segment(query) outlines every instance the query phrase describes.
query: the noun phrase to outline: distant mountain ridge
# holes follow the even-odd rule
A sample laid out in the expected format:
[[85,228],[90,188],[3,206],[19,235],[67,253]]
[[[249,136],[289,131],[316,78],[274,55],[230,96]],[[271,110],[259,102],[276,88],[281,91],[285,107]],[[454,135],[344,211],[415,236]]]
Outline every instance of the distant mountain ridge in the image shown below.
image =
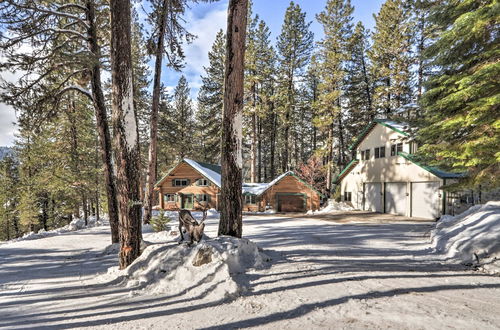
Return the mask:
[[7,156],[9,155],[13,156],[14,154],[14,149],[11,147],[0,146],[0,160],[1,160]]

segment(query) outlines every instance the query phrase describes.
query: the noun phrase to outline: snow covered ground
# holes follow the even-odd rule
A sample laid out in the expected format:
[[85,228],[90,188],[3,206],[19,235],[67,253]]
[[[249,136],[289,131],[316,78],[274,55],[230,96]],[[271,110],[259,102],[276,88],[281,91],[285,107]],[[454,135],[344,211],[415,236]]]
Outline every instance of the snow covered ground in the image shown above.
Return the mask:
[[468,210],[456,216],[451,216],[445,215],[440,219],[431,234],[432,244],[436,252],[444,255],[447,260],[452,263],[461,263],[469,265],[473,265],[488,272],[500,274],[500,201],[491,201],[484,205],[475,205]]
[[[194,247],[176,244],[174,233],[145,233],[143,238],[151,243],[134,269],[118,272],[114,268],[117,262],[116,250],[109,246],[109,229],[103,226],[64,233],[39,239],[13,242],[0,246],[0,328],[11,329],[17,328],[206,329],[258,328],[263,329],[364,328],[431,329],[458,328],[498,329],[500,322],[500,277],[473,271],[458,264],[443,263],[441,255],[435,253],[429,235],[434,223],[403,221],[373,224],[369,222],[339,223],[314,219],[268,215],[264,216],[245,216],[244,221],[244,237],[249,240],[247,248],[235,248],[239,240],[211,240]],[[202,247],[213,247],[213,262],[194,268],[190,263]],[[241,251],[243,258],[254,257],[234,265],[248,265],[246,271],[236,268],[221,270],[228,262],[227,251]],[[207,219],[206,235],[216,237],[217,217]],[[183,254],[187,270],[178,270],[172,257]],[[179,277],[180,286],[173,286],[167,276]],[[234,286],[232,291],[220,284],[225,281]],[[253,241],[264,250],[257,251]]]

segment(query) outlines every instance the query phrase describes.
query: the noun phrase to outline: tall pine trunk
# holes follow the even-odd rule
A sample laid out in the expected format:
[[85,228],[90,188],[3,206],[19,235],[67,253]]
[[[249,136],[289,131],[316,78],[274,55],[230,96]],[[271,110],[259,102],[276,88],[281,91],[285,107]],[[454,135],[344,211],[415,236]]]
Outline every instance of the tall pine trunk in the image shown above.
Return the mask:
[[222,138],[222,153],[221,157],[222,171],[222,179],[221,200],[222,204],[218,235],[228,235],[238,237],[242,237],[242,119],[243,101],[244,61],[247,15],[248,0],[230,0],[228,8],[227,35],[225,65],[224,94]]
[[89,40],[89,47],[95,59],[91,68],[91,85],[97,128],[99,139],[101,159],[104,167],[104,171],[109,220],[111,231],[111,239],[112,243],[119,243],[119,224],[118,207],[115,178],[113,170],[112,159],[112,151],[110,134],[105,101],[101,83],[101,68],[99,60],[100,56],[100,48],[98,44],[95,13],[95,5],[93,0],[87,0],[86,4],[87,8],[87,19],[89,26],[88,30]]
[[115,155],[117,166],[117,184],[120,232],[120,241],[121,247],[119,255],[120,269],[126,268],[140,255],[141,231],[141,214],[140,191],[139,150],[137,118],[135,112],[133,100],[133,82],[131,48],[131,23],[130,0],[110,0],[111,22],[111,54],[113,126],[115,150]]
[[144,202],[144,223],[149,223],[151,219],[153,202],[153,190],[157,175],[156,171],[157,157],[157,142],[158,120],[161,86],[161,78],[164,43],[164,39],[166,28],[166,20],[167,0],[163,0],[163,4],[159,27],[158,38],[156,45],[155,56],[155,68],[153,94],[152,107],[150,121],[150,139],[148,155],[148,165],[146,181],[146,186]]
[[254,183],[258,181],[256,179],[257,173],[257,122],[256,113],[254,112],[252,115],[251,120],[251,124],[252,130],[251,137],[250,158],[251,159],[250,166],[250,179],[251,183]]

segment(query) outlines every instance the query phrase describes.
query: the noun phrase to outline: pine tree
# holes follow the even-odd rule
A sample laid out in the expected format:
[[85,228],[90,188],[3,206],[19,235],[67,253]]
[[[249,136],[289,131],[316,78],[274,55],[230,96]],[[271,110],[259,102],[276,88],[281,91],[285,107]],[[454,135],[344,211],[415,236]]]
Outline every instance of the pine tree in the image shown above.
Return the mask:
[[8,155],[0,160],[0,240],[9,240],[20,236],[19,222],[17,208],[19,201],[19,165],[14,155]]
[[315,122],[319,127],[327,132],[328,136],[324,151],[328,163],[327,174],[327,191],[330,191],[331,185],[334,155],[334,136],[336,136],[338,149],[337,156],[337,165],[342,166],[346,160],[346,138],[343,133],[345,129],[344,124],[345,115],[342,110],[342,103],[341,98],[343,93],[345,74],[346,76],[345,65],[349,58],[348,45],[352,32],[352,16],[353,8],[350,3],[350,0],[329,0],[324,11],[317,15],[318,21],[323,25],[324,33],[324,37],[319,43],[319,77],[320,83],[318,87],[319,91],[319,97],[317,102],[318,114]]
[[222,128],[221,164],[222,170],[221,181],[221,200],[222,204],[218,235],[227,235],[237,237],[242,237],[242,183],[243,179],[242,174],[243,161],[242,156],[242,124],[244,93],[244,64],[248,2],[247,0],[230,0],[228,7],[228,18],[226,38],[226,47],[224,85],[224,108]]
[[412,76],[411,67],[414,61],[411,52],[413,31],[414,27],[410,20],[410,12],[407,3],[403,0],[387,0],[382,6],[379,13],[374,16],[376,24],[374,33],[372,34],[373,44],[369,54],[372,64],[372,74],[375,87],[373,97],[373,105],[379,113],[384,113],[387,117],[397,109],[415,100],[412,93]]
[[200,160],[211,163],[217,163],[220,158],[220,146],[223,100],[223,96],[225,49],[225,37],[224,33],[221,29],[217,34],[211,50],[208,54],[209,62],[209,66],[204,68],[206,74],[201,77],[202,81],[198,96],[198,107],[196,115],[197,139],[199,144],[198,151]]
[[368,42],[368,33],[361,22],[358,22],[349,41],[349,52],[350,57],[347,66],[347,71],[345,79],[345,94],[347,101],[348,117],[346,123],[347,135],[346,137],[349,141],[356,137],[363,128],[368,123],[374,119],[376,114],[373,108],[372,101],[373,86],[370,74],[371,68],[367,58]]
[[450,1],[434,6],[431,14],[432,22],[440,28],[439,38],[428,48],[426,54],[432,61],[435,70],[429,81],[422,101],[425,111],[424,121],[419,132],[422,145],[421,152],[430,162],[451,170],[468,172],[468,179],[463,183],[470,187],[481,185],[485,187],[498,187],[500,180],[500,155],[497,148],[500,144],[499,101],[498,78],[500,74],[498,20],[500,9],[496,0],[486,1]]
[[180,159],[186,157],[190,157],[193,155],[194,147],[194,143],[192,133],[195,128],[193,104],[190,95],[190,88],[184,75],[180,77],[180,78],[173,94],[172,106],[173,112],[171,118],[174,128],[171,135],[172,147],[176,156]]
[[297,92],[296,81],[302,79],[306,67],[310,60],[313,43],[313,33],[309,30],[311,23],[305,21],[306,13],[301,10],[300,6],[292,1],[286,11],[283,25],[277,40],[278,68],[278,89],[277,93],[278,111],[280,115],[280,121],[282,132],[280,147],[281,151],[281,166],[282,171],[289,170],[294,164],[297,165],[298,160],[298,156],[295,148],[298,144],[298,136],[294,135],[292,126],[296,119],[297,115]]
[[121,270],[127,267],[140,255],[141,231],[140,177],[139,162],[140,154],[138,132],[137,117],[133,100],[134,93],[133,88],[132,57],[131,16],[130,1],[110,0],[111,24],[111,59],[112,81],[112,107],[113,131],[115,146],[115,157],[117,164],[117,184],[120,231],[120,246],[119,261]]

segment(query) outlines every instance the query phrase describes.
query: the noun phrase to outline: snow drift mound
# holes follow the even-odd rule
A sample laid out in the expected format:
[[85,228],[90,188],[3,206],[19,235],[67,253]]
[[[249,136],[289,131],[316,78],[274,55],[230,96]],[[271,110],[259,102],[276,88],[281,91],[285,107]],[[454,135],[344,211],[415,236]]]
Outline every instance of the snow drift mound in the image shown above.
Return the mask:
[[25,234],[21,237],[17,238],[4,242],[0,242],[0,245],[5,244],[28,240],[33,240],[53,236],[59,235],[65,233],[98,226],[102,226],[104,224],[102,220],[97,220],[92,216],[88,218],[87,225],[85,225],[85,220],[81,218],[76,218],[72,220],[69,224],[59,228],[47,231],[41,228],[38,232],[30,232]]
[[500,201],[493,201],[483,205],[477,205],[456,216],[443,216],[438,222],[435,229],[431,233],[432,245],[436,252],[444,255],[452,262],[458,262],[463,264],[476,266],[492,273],[500,273]]
[[232,237],[223,236],[203,241],[191,247],[184,244],[180,245],[176,242],[154,245],[147,247],[139,258],[132,263],[127,269],[120,270],[116,267],[110,268],[107,274],[101,276],[100,281],[108,281],[121,280],[131,291],[131,295],[144,294],[160,294],[177,295],[184,294],[190,297],[210,297],[214,299],[223,299],[237,295],[246,288],[237,281],[237,276],[249,269],[262,267],[268,258],[260,252],[256,244],[246,239],[240,239]]
[[334,213],[342,211],[351,211],[355,209],[347,203],[345,202],[337,202],[334,200],[328,200],[328,204],[323,208],[317,211],[314,211],[310,210],[306,213],[309,215],[313,215],[324,214]]

